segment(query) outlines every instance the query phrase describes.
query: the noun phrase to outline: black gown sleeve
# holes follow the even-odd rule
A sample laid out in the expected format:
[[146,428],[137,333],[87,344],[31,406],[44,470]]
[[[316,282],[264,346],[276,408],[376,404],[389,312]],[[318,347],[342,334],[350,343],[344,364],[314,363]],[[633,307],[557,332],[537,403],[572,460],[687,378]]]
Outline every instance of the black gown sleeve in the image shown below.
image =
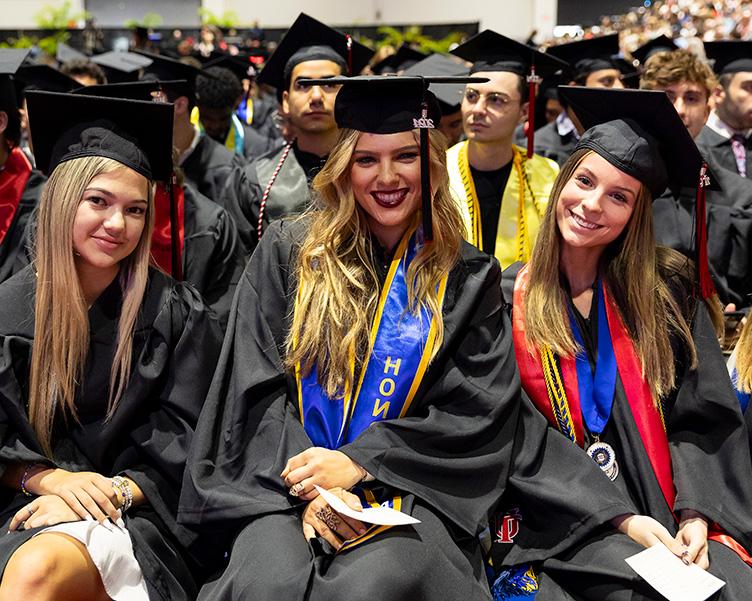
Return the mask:
[[280,476],[288,459],[312,445],[287,398],[289,385],[282,360],[288,302],[288,273],[292,244],[289,224],[277,221],[269,227],[244,272],[234,297],[225,339],[216,372],[198,423],[195,441],[188,460],[180,503],[179,520],[196,526],[219,525],[225,522],[248,519],[268,513],[292,510],[301,503],[289,495]]
[[263,191],[257,177],[254,163],[250,163],[241,169],[234,169],[227,181],[220,196],[225,209],[233,219],[237,228],[240,244],[244,257],[250,257],[258,242],[257,231],[259,206]]
[[725,364],[711,321],[704,303],[698,303],[691,326],[693,339],[697,349],[698,363],[696,370],[685,365],[679,376],[676,396],[668,417],[667,428],[677,495],[674,509],[678,512],[683,509],[694,509],[718,524],[747,549],[752,549],[752,489],[750,485],[752,470],[747,433],[740,407],[733,391]]

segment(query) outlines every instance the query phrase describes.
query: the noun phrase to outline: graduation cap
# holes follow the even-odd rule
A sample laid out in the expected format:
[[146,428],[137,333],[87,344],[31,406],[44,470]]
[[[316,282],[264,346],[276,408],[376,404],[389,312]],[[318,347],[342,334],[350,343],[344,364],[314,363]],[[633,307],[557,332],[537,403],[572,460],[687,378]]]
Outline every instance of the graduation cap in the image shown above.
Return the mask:
[[591,73],[599,70],[610,69],[620,69],[613,59],[620,53],[618,34],[612,34],[549,47],[546,53],[572,64],[573,80],[578,81],[584,79]]
[[341,66],[343,74],[354,75],[360,72],[368,63],[374,52],[362,44],[358,43],[348,35],[341,33],[302,12],[282,39],[262,70],[258,78],[258,83],[270,85],[281,92],[288,87],[293,69],[300,63],[316,60],[329,60]]
[[[178,241],[177,209],[172,191],[173,178],[172,141],[173,117],[173,104],[74,94],[32,91],[27,96],[29,123],[37,167],[48,176],[60,163],[81,157],[98,156],[113,159],[154,181],[166,182],[170,199],[171,241]],[[178,245],[172,244],[172,272],[179,280],[181,276]]]
[[531,158],[533,154],[535,123],[535,97],[537,85],[545,78],[552,75],[558,71],[567,68],[568,64],[556,57],[539,52],[534,48],[511,39],[491,30],[484,30],[454,49],[451,53],[473,63],[469,73],[488,72],[510,72],[525,78],[529,85],[529,103],[527,127],[527,157]]
[[[424,77],[437,76],[465,76],[469,75],[469,69],[456,58],[440,54],[433,54],[415,64],[404,71],[403,76],[420,76]],[[465,86],[464,84],[434,84],[431,89],[437,99],[443,116],[454,113],[460,109]]]
[[29,90],[36,89],[57,92],[69,92],[81,85],[79,82],[56,69],[47,65],[38,64],[40,65],[25,65],[19,68],[16,74],[16,79],[20,81],[24,86],[24,90]]
[[233,56],[225,54],[203,64],[204,70],[212,67],[220,67],[225,68],[231,71],[241,80],[255,78],[256,74],[256,68],[250,60],[250,55],[241,55]]
[[0,107],[18,107],[18,100],[16,95],[15,88],[12,78],[18,70],[28,55],[30,51],[29,49],[0,49]]
[[88,56],[82,52],[81,52],[64,43],[60,42],[57,44],[56,55],[56,60],[60,63],[64,63],[76,60],[89,60]]
[[73,93],[78,95],[95,96],[109,98],[115,98],[153,102],[153,93],[161,90],[161,83],[156,81],[147,80],[145,81],[116,83],[86,86],[75,89]]
[[739,72],[752,72],[752,41],[717,41],[715,42],[705,42],[704,47],[707,58],[714,61],[713,68],[718,75],[738,73]]
[[631,54],[634,59],[638,60],[640,64],[644,64],[653,54],[666,51],[673,51],[679,49],[675,42],[670,38],[663,34],[652,39],[635,50]]
[[91,57],[91,61],[99,65],[105,70],[109,82],[115,82],[134,81],[138,79],[140,71],[151,64],[151,59],[136,53],[130,52],[111,51]]
[[674,188],[688,187],[697,189],[696,216],[696,245],[698,277],[702,297],[707,298],[715,293],[708,267],[705,190],[710,183],[707,164],[668,97],[664,91],[593,88],[578,86],[560,86],[559,91],[586,130],[581,137],[575,150],[586,148],[592,150],[620,170],[637,179],[651,191],[653,199],[662,194],[667,186]]
[[412,48],[409,44],[402,44],[398,50],[370,67],[374,74],[384,74],[395,73],[408,68],[425,59],[428,55]]
[[[333,77],[326,82],[343,86],[338,93],[335,101],[334,114],[338,127],[376,134],[390,134],[420,129],[421,190],[422,194],[423,233],[426,240],[433,240],[428,130],[436,127],[441,120],[441,111],[435,96],[428,89],[429,85],[445,83],[454,84],[489,81],[484,78],[462,77],[378,76]],[[300,79],[302,85],[315,85],[321,80],[311,79]]]
[[143,51],[136,51],[138,55],[151,61],[149,65],[144,69],[145,73],[143,79],[155,80],[160,82],[163,90],[167,91],[172,97],[186,96],[190,99],[195,100],[196,79],[198,75],[204,75],[212,79],[211,75],[192,65],[164,56]]

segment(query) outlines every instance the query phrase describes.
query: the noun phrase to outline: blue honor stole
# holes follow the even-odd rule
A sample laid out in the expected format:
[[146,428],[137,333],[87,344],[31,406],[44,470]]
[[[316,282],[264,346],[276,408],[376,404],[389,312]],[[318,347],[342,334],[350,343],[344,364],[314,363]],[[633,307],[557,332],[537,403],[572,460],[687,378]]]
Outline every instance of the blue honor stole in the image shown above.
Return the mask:
[[[434,348],[436,333],[436,320],[427,307],[421,304],[415,313],[409,307],[406,276],[408,267],[422,247],[421,230],[408,230],[399,244],[390,265],[384,285],[381,291],[370,334],[371,351],[364,361],[354,395],[350,389],[340,398],[330,398],[319,384],[317,365],[313,366],[308,375],[303,375],[300,364],[296,365],[295,373],[298,392],[299,413],[302,424],[313,445],[334,450],[353,441],[372,424],[405,416],[424,376]],[[370,489],[354,489],[366,506],[387,505],[399,510],[401,506],[400,497],[377,500]],[[438,287],[439,302],[443,304],[448,274],[444,274]],[[372,529],[357,541],[373,536],[376,532]],[[351,374],[355,370],[354,357],[350,363]],[[346,544],[341,550],[353,545]]]
[[745,414],[749,406],[752,395],[751,393],[743,391],[739,382],[739,375],[736,367],[734,367],[731,374],[731,378],[736,396],[739,401],[742,414]]

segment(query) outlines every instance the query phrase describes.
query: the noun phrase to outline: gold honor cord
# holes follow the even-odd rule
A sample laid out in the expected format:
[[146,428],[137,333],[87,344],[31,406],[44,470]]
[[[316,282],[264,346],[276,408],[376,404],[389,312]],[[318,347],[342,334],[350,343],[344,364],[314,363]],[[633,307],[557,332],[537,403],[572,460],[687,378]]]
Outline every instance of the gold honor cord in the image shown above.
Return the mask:
[[[518,201],[517,214],[518,224],[515,243],[516,251],[516,261],[527,261],[530,256],[530,239],[525,211],[526,196],[525,191],[529,190],[535,211],[542,216],[542,209],[536,199],[525,172],[525,162],[521,153],[516,146],[512,146],[513,158],[513,165],[518,184]],[[470,215],[472,242],[478,249],[483,250],[482,226],[479,200],[470,169],[468,154],[469,142],[464,142],[458,153],[458,164],[460,176],[463,183],[468,210]],[[507,242],[498,233],[494,254],[498,257],[502,248]],[[500,191],[502,202],[506,188]],[[500,220],[502,209],[500,205]]]
[[576,433],[562,377],[553,352],[549,347],[543,346],[540,352],[541,356],[541,364],[548,394],[556,421],[560,431],[577,444]]

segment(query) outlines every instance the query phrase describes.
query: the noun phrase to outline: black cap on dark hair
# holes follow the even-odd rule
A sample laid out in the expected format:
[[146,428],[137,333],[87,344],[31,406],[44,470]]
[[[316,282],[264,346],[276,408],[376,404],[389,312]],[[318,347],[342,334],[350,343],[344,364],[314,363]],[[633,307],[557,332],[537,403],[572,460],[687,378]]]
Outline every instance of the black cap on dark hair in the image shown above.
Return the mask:
[[593,72],[606,69],[620,69],[614,59],[620,52],[618,34],[611,34],[549,47],[546,54],[556,57],[569,63],[575,80],[585,77]]
[[705,42],[704,46],[707,58],[714,61],[712,66],[717,75],[731,74],[741,72],[752,72],[752,41],[725,41]]
[[91,61],[99,65],[105,70],[108,82],[113,83],[131,81],[136,81],[139,77],[141,70],[147,67],[152,63],[151,59],[133,52],[110,51],[102,54],[91,57]]
[[145,101],[153,102],[153,93],[160,91],[161,87],[160,82],[154,81],[139,81],[137,82],[129,82],[110,84],[95,85],[82,87],[75,89],[72,93],[82,95]]
[[173,106],[170,104],[38,91],[32,91],[26,95],[31,135],[37,166],[44,174],[49,174],[62,162],[88,156],[101,156],[113,159],[143,175],[151,180],[168,181],[172,173],[172,136]]
[[367,64],[374,54],[372,50],[304,13],[301,13],[280,42],[258,77],[258,82],[272,86],[281,92],[289,86],[291,74],[294,67],[301,63],[314,60],[329,60],[341,66],[343,75],[353,75],[359,73]]
[[371,68],[374,74],[382,75],[396,73],[411,67],[429,55],[414,49],[408,44],[403,44],[395,53],[388,56],[377,63],[373,64]]
[[81,84],[74,79],[64,74],[57,69],[46,65],[38,64],[40,65],[25,65],[19,68],[16,74],[16,79],[20,81],[24,86],[25,91],[34,89],[57,92],[69,92],[81,86]]
[[12,78],[16,73],[28,55],[30,51],[29,49],[0,49],[0,105],[5,106],[18,106],[18,99],[16,95],[15,86]]
[[73,48],[65,43],[59,42],[56,49],[56,60],[60,63],[64,63],[75,60],[89,60],[88,56],[82,52]]
[[191,100],[195,100],[196,80],[199,75],[206,75],[202,70],[192,65],[161,55],[138,51],[140,56],[150,59],[151,63],[144,69],[144,80],[159,81],[162,85],[162,89],[168,93],[172,99],[182,96],[186,96]]
[[[459,58],[440,54],[433,54],[403,71],[405,76],[435,77],[448,76],[468,76],[469,68],[462,63]],[[431,90],[438,100],[442,115],[452,114],[460,109],[465,86],[464,82],[457,84],[433,84]]]

